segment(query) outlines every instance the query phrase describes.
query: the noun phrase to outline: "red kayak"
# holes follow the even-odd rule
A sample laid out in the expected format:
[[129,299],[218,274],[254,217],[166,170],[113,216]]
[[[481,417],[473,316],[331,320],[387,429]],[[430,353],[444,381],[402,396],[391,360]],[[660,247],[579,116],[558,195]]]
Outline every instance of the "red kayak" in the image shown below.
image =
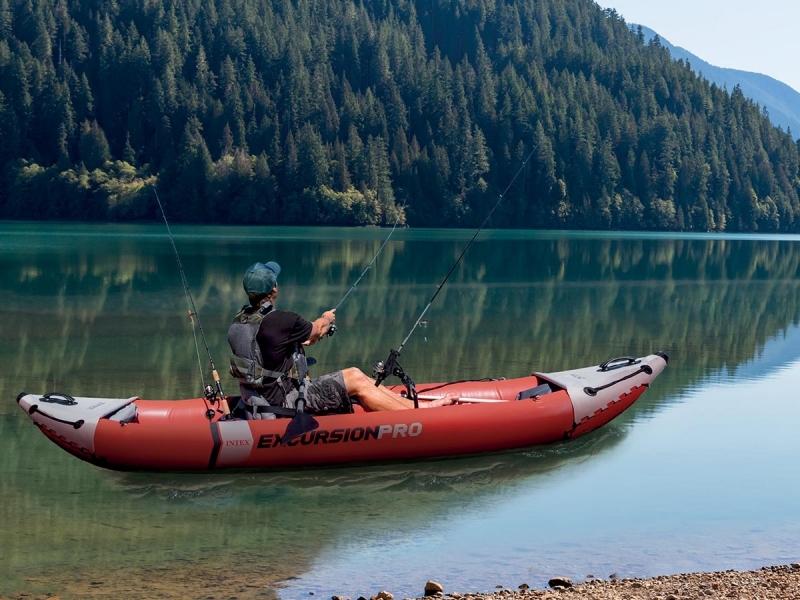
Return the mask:
[[117,470],[202,471],[221,469],[268,469],[322,465],[338,465],[455,456],[516,449],[574,438],[608,423],[634,403],[666,366],[668,358],[663,352],[639,358],[617,357],[597,366],[553,373],[538,373],[522,378],[416,385],[422,399],[456,393],[461,399],[453,406],[368,413],[355,404],[353,413],[316,417],[319,427],[283,444],[289,418],[250,421],[226,418],[218,406],[212,411],[204,398],[179,400],[155,400],[72,397],[65,394],[20,394],[16,400],[45,435],[71,454],[99,466]]

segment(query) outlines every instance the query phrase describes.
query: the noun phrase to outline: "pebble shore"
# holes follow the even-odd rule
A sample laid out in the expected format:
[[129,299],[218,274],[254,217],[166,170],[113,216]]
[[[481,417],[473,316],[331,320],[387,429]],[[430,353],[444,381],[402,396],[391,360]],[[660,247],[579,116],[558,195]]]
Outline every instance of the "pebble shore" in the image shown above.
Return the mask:
[[[612,576],[605,580],[587,576],[588,581],[575,583],[566,578],[552,577],[548,589],[531,589],[524,582],[516,589],[499,589],[490,593],[469,593],[446,590],[433,580],[420,585],[420,596],[413,600],[430,600],[437,597],[446,600],[696,600],[700,599],[763,600],[800,600],[800,562],[788,565],[767,567],[753,571],[734,571],[682,574],[641,579],[617,579]],[[142,598],[222,600],[274,600],[278,595],[285,600],[313,599],[323,600],[327,598],[312,591],[291,598],[275,592],[267,573],[259,582],[252,571],[244,581],[235,570],[224,576],[222,572],[202,571],[207,577],[198,579],[196,570],[184,577],[178,576],[173,568],[159,576],[149,573],[138,579],[123,578],[124,582],[109,578],[102,582],[73,579],[70,585],[57,585],[48,593],[21,592],[8,594],[0,591],[0,600],[45,600]],[[333,596],[331,600],[404,600],[385,590],[370,596]]]
[[[789,565],[766,567],[758,570],[742,572],[734,571],[682,574],[644,579],[620,579],[612,578],[605,580],[592,578],[585,582],[574,584],[567,578],[554,577],[550,582],[550,588],[543,590],[530,589],[523,582],[518,589],[501,589],[491,593],[464,593],[443,591],[438,583],[429,580],[425,587],[426,594],[415,600],[428,600],[435,598],[462,600],[688,600],[707,599],[764,600],[800,600],[800,562]],[[366,600],[395,600],[390,592],[382,592]]]

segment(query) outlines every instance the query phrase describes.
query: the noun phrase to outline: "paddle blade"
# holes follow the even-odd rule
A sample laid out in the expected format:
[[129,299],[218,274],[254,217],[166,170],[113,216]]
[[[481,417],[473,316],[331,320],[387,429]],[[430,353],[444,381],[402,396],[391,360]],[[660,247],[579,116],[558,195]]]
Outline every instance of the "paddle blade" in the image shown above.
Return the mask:
[[311,415],[301,411],[298,411],[286,428],[285,432],[281,439],[281,445],[284,446],[296,438],[301,436],[306,433],[315,430],[319,427],[319,423]]

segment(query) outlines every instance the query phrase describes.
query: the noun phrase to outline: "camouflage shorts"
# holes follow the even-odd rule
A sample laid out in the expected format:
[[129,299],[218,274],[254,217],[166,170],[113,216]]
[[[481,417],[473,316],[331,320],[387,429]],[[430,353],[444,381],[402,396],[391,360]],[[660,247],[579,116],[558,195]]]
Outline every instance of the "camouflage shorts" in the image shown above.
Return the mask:
[[[350,400],[347,394],[342,371],[336,372],[320,376],[309,381],[306,387],[306,412],[313,413],[347,413],[351,412]],[[293,388],[287,395],[283,407],[294,408],[300,391]]]

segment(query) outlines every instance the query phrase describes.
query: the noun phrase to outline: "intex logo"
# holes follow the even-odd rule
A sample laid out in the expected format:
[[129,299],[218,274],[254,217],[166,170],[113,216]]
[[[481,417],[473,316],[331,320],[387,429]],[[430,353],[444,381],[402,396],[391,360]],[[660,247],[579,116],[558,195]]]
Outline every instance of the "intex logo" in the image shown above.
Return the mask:
[[[417,437],[422,433],[423,427],[421,423],[415,422],[410,424],[400,423],[392,425],[380,425],[373,427],[365,427],[343,428],[330,430],[318,429],[307,433],[289,442],[287,446],[344,443],[366,441],[372,439],[377,440],[394,438]],[[281,445],[281,436],[277,434],[266,434],[259,437],[257,448],[273,448]]]
[[241,439],[237,440],[226,440],[225,445],[228,446],[249,446],[250,444],[250,440],[244,439]]

